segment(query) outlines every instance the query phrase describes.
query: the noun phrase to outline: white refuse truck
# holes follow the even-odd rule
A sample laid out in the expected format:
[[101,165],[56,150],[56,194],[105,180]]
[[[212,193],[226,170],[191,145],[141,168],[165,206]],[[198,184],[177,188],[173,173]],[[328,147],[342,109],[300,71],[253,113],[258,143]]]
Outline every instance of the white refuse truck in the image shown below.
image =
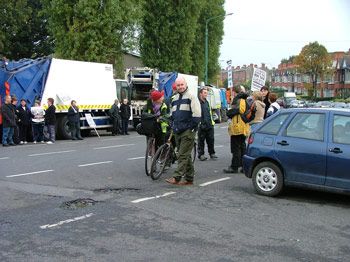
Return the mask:
[[[0,72],[1,82],[7,82],[9,87],[8,94],[16,95],[18,99],[25,99],[30,107],[34,105],[35,100],[39,100],[44,108],[47,107],[47,99],[52,97],[55,101],[57,123],[56,126],[58,138],[67,139],[71,137],[68,126],[67,112],[70,106],[71,100],[76,100],[80,111],[81,128],[83,134],[89,133],[92,129],[88,124],[86,120],[85,114],[89,113],[92,117],[96,125],[96,129],[108,129],[112,127],[108,113],[109,109],[117,97],[116,87],[116,83],[113,77],[113,66],[110,64],[65,60],[53,58],[42,58],[34,60],[30,59],[25,59],[18,61],[11,61],[4,70],[4,66]],[[2,97],[6,94],[0,94]]]

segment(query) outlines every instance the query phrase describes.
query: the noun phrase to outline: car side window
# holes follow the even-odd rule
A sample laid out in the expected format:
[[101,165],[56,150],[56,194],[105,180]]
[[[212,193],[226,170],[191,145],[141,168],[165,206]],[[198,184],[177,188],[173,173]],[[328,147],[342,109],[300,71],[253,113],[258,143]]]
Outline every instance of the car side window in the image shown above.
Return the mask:
[[326,114],[320,113],[297,113],[285,131],[285,135],[290,137],[294,137],[307,139],[318,140],[322,141],[324,138],[325,115]]
[[350,144],[350,116],[340,115],[334,115],[332,130],[333,138],[333,142],[336,143],[346,144]]
[[280,114],[274,118],[266,124],[261,128],[259,130],[260,133],[264,133],[269,134],[276,135],[279,131],[281,127],[287,118],[288,118],[289,114]]

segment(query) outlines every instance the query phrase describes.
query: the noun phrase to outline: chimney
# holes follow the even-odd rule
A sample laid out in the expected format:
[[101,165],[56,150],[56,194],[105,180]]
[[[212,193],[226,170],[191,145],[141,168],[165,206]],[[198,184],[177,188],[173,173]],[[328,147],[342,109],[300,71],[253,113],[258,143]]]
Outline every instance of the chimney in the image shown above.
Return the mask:
[[261,66],[262,69],[265,69],[266,66],[265,63],[262,63]]

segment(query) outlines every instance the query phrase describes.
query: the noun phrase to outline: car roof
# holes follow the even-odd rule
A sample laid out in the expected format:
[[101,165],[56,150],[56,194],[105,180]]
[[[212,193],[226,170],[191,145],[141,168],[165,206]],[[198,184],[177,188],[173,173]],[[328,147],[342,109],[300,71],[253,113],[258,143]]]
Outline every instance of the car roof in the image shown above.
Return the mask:
[[330,112],[328,111],[335,112],[346,112],[350,113],[350,110],[345,108],[290,108],[286,109],[280,110],[281,114],[283,112]]

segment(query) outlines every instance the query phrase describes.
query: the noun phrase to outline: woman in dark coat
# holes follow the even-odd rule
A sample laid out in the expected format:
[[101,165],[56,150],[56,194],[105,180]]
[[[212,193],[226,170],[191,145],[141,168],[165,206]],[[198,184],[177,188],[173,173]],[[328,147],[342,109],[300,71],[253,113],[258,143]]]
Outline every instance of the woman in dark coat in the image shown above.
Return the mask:
[[269,109],[271,102],[270,104],[269,97],[269,88],[266,86],[262,86],[264,87],[261,87],[260,91],[262,95],[263,101],[265,105],[265,111],[264,118],[266,118],[267,110]]
[[27,138],[28,130],[31,130],[30,126],[31,122],[31,119],[32,115],[30,110],[26,105],[26,100],[22,99],[21,100],[20,105],[17,109],[18,113],[17,112],[18,118],[19,134],[20,140],[20,144],[27,144]]
[[128,131],[128,127],[129,119],[131,115],[131,110],[129,104],[128,106],[128,101],[127,99],[123,99],[123,102],[120,107],[120,112],[122,123],[122,134],[125,135],[129,135]]
[[72,99],[70,109],[69,107],[67,115],[68,117],[69,125],[70,127],[72,140],[83,140],[82,136],[81,138],[80,125],[80,120],[79,109],[76,104],[76,101]]

